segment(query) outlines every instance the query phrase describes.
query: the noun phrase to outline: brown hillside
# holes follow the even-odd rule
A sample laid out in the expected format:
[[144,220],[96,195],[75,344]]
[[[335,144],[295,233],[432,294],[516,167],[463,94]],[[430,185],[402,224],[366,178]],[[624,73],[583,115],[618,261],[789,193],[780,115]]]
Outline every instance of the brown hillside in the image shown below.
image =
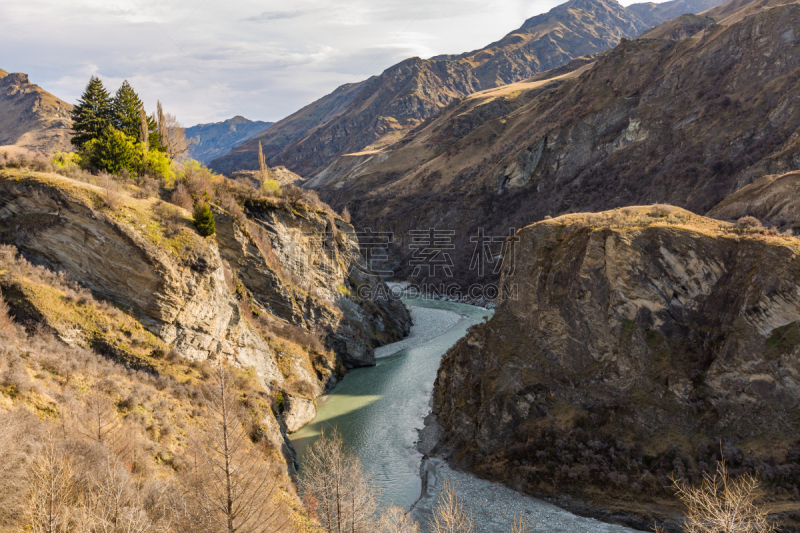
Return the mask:
[[726,220],[737,220],[742,217],[752,216],[764,223],[784,229],[792,229],[795,233],[800,234],[800,203],[798,199],[800,195],[800,172],[793,172],[788,174],[766,176],[743,188],[728,197],[708,212],[708,216]]
[[360,226],[392,229],[400,242],[397,251],[408,256],[408,230],[433,227],[456,230],[454,260],[461,280],[471,279],[467,270],[474,247],[468,239],[480,226],[497,236],[550,215],[656,202],[672,203],[703,214],[726,196],[761,176],[785,172],[800,167],[800,109],[795,88],[800,77],[800,6],[793,4],[768,10],[730,26],[718,26],[701,39],[670,41],[646,39],[625,41],[590,67],[544,82],[515,84],[496,91],[479,92],[431,120],[400,143],[364,164],[351,163],[313,183],[327,201],[342,209],[346,204]]
[[38,153],[48,155],[58,151],[71,151],[69,136],[71,105],[59,99],[30,82],[27,74],[0,72],[0,153]]
[[679,40],[687,39],[695,35],[709,27],[716,24],[716,20],[712,17],[704,15],[685,14],[659,25],[643,33],[640,38]]
[[[670,6],[690,11],[708,9],[719,0],[685,3],[681,0],[659,4],[660,8],[647,16],[645,21],[613,0],[571,0],[547,13],[529,19],[522,27],[484,48],[466,54],[438,56],[428,60],[413,58],[387,69],[384,73],[356,86],[347,86],[279,123],[270,130],[235,149],[228,155],[212,162],[211,167],[220,172],[255,168],[257,147],[260,139],[271,165],[284,165],[303,176],[312,177],[330,166],[339,156],[382,148],[399,140],[423,121],[436,115],[451,103],[468,94],[516,82],[565,64],[575,58],[603,51],[617,44],[621,38],[637,36],[644,30],[671,17]],[[318,107],[325,110],[320,116],[313,115]],[[330,105],[334,101],[344,106]]]

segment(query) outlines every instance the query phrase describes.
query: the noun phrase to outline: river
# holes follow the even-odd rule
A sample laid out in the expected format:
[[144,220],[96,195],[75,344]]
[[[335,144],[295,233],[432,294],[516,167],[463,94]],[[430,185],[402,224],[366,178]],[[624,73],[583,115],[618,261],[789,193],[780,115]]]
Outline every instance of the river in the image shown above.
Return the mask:
[[[469,305],[422,299],[405,299],[415,323],[409,338],[376,351],[377,366],[353,370],[331,393],[318,398],[318,415],[310,424],[290,436],[302,468],[304,451],[319,435],[321,430],[337,428],[349,450],[360,458],[364,470],[373,477],[380,492],[382,508],[394,504],[408,509],[419,499],[422,487],[420,472],[422,456],[415,448],[424,417],[429,413],[433,386],[442,356],[464,335],[469,327],[491,317],[492,311]],[[573,515],[547,503],[515,492],[502,486],[451,470],[442,461],[434,460],[428,468],[428,492],[415,506],[415,515],[424,524],[436,497],[436,478],[446,475],[457,480],[468,506],[474,509],[477,533],[503,531],[518,513],[524,513],[534,527],[533,531],[627,533],[633,530]]]

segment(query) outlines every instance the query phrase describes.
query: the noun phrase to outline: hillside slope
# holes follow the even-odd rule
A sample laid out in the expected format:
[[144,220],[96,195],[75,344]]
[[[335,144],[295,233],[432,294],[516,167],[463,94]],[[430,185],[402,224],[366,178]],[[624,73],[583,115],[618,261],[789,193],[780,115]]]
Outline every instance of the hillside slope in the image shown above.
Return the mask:
[[[529,78],[536,74],[562,65],[575,58],[605,50],[617,44],[621,38],[637,36],[652,25],[662,22],[673,13],[665,7],[650,14],[646,22],[614,0],[571,0],[547,13],[529,19],[517,30],[482,49],[460,55],[437,56],[428,60],[413,58],[391,67],[381,74],[355,86],[347,86],[281,122],[274,129],[245,143],[227,155],[212,162],[211,167],[221,172],[256,168],[257,143],[261,140],[271,165],[283,165],[306,177],[312,177],[330,165],[338,156],[381,148],[399,140],[423,121],[436,115],[450,103],[466,95]],[[691,3],[675,0],[659,6],[672,6],[676,10],[706,9],[720,2],[713,0]],[[317,108],[326,109],[316,121],[310,119],[309,111]],[[332,106],[332,100],[344,106]]]
[[31,82],[26,74],[18,73],[10,73],[0,70],[0,153],[17,154],[37,154],[49,155],[57,151],[71,151],[70,132],[71,123],[70,114],[73,106],[61,100]]
[[800,191],[800,172],[792,172],[788,174],[764,176],[726,198],[708,212],[707,216],[725,220],[737,220],[743,217],[750,216],[754,217],[761,222],[784,230],[789,229],[800,235],[800,206],[796,200]]
[[216,205],[217,234],[204,240],[192,227],[191,214],[178,207],[144,195],[131,184],[112,208],[105,200],[104,188],[52,174],[32,173],[16,170],[0,170],[0,242],[17,247],[27,258],[54,271],[61,272],[99,298],[119,306],[153,339],[141,354],[132,353],[124,338],[109,342],[93,328],[86,332],[81,314],[39,311],[21,313],[47,326],[66,342],[101,348],[110,355],[144,369],[153,364],[151,350],[174,351],[181,359],[198,362],[221,359],[250,372],[273,395],[280,391],[310,401],[335,385],[347,367],[375,365],[373,348],[408,335],[411,319],[405,307],[395,300],[358,298],[358,287],[381,283],[376,275],[360,263],[358,240],[351,225],[307,204],[283,205],[264,199],[250,199],[246,212],[231,213]]
[[326,201],[340,209],[346,205],[360,227],[380,227],[394,232],[398,242],[398,276],[403,280],[409,273],[408,231],[421,228],[454,229],[453,267],[459,282],[473,282],[477,274],[469,270],[474,247],[468,239],[483,227],[487,235],[501,236],[542,218],[570,212],[602,210],[618,206],[666,202],[703,214],[726,196],[763,175],[782,173],[800,167],[800,108],[795,87],[800,76],[800,5],[792,4],[768,9],[734,24],[713,26],[702,38],[679,41],[641,39],[626,40],[591,64],[553,78],[519,83],[473,95],[452,106],[384,153],[343,158],[329,171],[310,182]]
[[271,127],[274,123],[259,121],[251,121],[241,116],[237,116],[222,122],[198,125],[186,128],[186,137],[189,144],[188,157],[206,164],[215,159],[226,154],[233,148],[242,142],[263,132]]
[[584,512],[588,503],[605,509],[606,519],[625,522],[643,531],[681,507],[674,496],[669,475],[695,482],[722,457],[735,474],[758,471],[766,486],[766,501],[786,526],[797,516],[800,473],[796,459],[800,450],[800,294],[796,282],[800,267],[800,240],[697,216],[681,209],[663,206],[624,208],[603,213],[567,215],[526,227],[516,234],[516,269],[503,282],[515,288],[513,295],[503,299],[491,321],[474,329],[444,357],[434,389],[433,410],[445,432],[437,450],[459,465],[532,494],[564,497],[560,503]]

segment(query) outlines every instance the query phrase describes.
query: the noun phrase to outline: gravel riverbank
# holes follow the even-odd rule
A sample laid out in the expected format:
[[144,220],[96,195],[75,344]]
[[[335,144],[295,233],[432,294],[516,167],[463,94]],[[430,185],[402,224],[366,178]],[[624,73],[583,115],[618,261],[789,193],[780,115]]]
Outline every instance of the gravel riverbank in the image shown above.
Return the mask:
[[422,487],[420,499],[411,507],[411,516],[419,522],[423,533],[427,533],[430,520],[444,479],[449,478],[457,484],[459,494],[467,509],[471,509],[475,522],[475,533],[505,533],[516,518],[521,515],[527,520],[533,533],[636,533],[637,530],[576,515],[545,501],[530,497],[500,484],[478,478],[471,474],[457,471],[449,467],[444,459],[428,456],[441,438],[443,432],[432,413],[425,418],[425,426],[420,432],[416,446],[418,451],[424,455],[420,468]]

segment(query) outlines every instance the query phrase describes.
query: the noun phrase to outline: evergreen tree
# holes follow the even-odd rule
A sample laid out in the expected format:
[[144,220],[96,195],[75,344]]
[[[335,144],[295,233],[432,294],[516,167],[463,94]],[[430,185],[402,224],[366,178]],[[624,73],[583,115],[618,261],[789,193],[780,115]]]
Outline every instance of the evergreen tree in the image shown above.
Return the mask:
[[156,150],[160,152],[166,152],[166,148],[163,146],[163,142],[159,125],[155,113],[147,117],[149,130],[150,150]]
[[194,223],[200,234],[205,237],[215,234],[215,221],[213,212],[207,202],[202,204],[198,204],[194,212]]
[[112,119],[111,104],[111,99],[101,80],[93,75],[81,98],[73,109],[72,114],[73,125],[72,130],[73,135],[71,141],[74,146],[81,148],[88,142],[99,137],[107,125],[111,124]]
[[140,110],[144,107],[142,102],[126,79],[117,91],[112,103],[114,122],[115,128],[137,141],[143,141],[140,137]]
[[114,174],[119,174],[122,170],[136,171],[139,159],[135,145],[130,138],[123,133],[107,125],[100,137],[89,142],[85,146],[89,162],[93,167]]

